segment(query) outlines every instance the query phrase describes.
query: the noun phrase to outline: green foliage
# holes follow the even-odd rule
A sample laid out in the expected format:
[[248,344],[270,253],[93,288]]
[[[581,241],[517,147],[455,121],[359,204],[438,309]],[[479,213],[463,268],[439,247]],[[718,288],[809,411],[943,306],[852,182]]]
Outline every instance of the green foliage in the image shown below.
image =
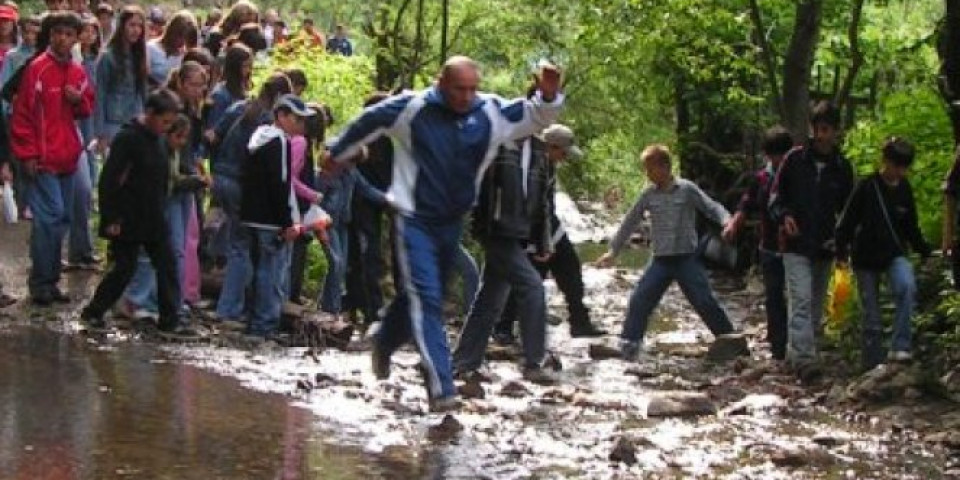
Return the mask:
[[[302,96],[307,101],[317,101],[328,105],[332,110],[335,122],[334,130],[360,112],[363,101],[373,90],[373,64],[371,58],[361,55],[349,57],[328,54],[321,48],[314,47],[304,42],[292,41],[273,52],[268,61],[257,65],[254,74],[254,84],[258,85],[270,74],[278,69],[299,68],[304,72],[308,80],[308,87]],[[335,133],[328,130],[328,134]]]
[[934,243],[940,238],[941,218],[942,183],[952,164],[953,154],[952,130],[942,100],[932,87],[916,87],[911,89],[890,94],[882,103],[877,118],[860,121],[846,137],[845,151],[859,174],[864,175],[875,170],[881,160],[881,150],[884,140],[891,136],[900,136],[912,142],[916,148],[917,156],[909,177],[917,202],[921,228],[926,238]]
[[312,241],[308,246],[306,262],[307,266],[303,286],[303,295],[315,300],[318,296],[328,269],[328,263],[321,244],[316,241]]

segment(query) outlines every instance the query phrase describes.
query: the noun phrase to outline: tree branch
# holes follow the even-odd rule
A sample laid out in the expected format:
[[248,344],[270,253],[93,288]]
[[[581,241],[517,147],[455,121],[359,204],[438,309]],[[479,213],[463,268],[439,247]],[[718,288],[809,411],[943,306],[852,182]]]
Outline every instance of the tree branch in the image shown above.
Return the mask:
[[[859,43],[859,26],[861,22],[863,4],[865,0],[856,0],[853,6],[851,21],[847,31],[848,39],[850,46],[851,63],[848,71],[838,91],[835,100],[835,104],[843,108],[850,109],[855,108],[850,103],[851,94],[856,78],[864,60],[863,56]],[[852,112],[848,112],[848,118],[852,118]]]
[[759,4],[757,0],[750,0],[750,14],[754,25],[755,33],[754,37],[756,45],[760,50],[760,54],[764,67],[773,105],[779,118],[784,119],[785,113],[776,71],[776,63],[771,46],[767,40],[761,12]]

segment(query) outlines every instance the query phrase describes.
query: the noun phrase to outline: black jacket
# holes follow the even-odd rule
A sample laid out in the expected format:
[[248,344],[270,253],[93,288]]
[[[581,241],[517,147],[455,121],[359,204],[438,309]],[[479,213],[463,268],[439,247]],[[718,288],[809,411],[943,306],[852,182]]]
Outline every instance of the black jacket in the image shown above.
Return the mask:
[[[482,240],[494,237],[516,239],[533,245],[538,255],[553,251],[550,240],[552,231],[550,220],[553,208],[548,185],[548,161],[544,143],[535,137],[530,137],[531,154],[529,167],[525,176],[522,164],[523,141],[500,147],[498,154],[482,180],[479,197],[473,216],[474,233]],[[526,195],[523,189],[526,183]]]
[[[905,178],[895,187],[887,185],[877,173],[860,181],[853,193],[838,223],[836,235],[839,259],[846,259],[848,252],[852,251],[852,265],[856,268],[879,270],[885,269],[895,257],[906,255],[908,242],[918,253],[925,257],[930,255],[930,248],[925,241],[919,227],[915,201],[910,183]],[[880,202],[881,196],[895,234],[891,230],[884,215]]]
[[241,179],[242,197],[241,201],[240,218],[243,223],[254,227],[272,229],[288,228],[293,225],[292,214],[293,208],[298,208],[292,195],[290,145],[288,140],[281,130],[272,125],[258,127],[249,143],[249,154],[242,160]]
[[831,258],[835,252],[835,228],[837,220],[846,203],[853,186],[854,178],[852,167],[839,151],[829,156],[818,155],[808,142],[806,146],[795,149],[788,153],[777,173],[771,192],[769,213],[782,230],[784,218],[791,215],[799,227],[799,236],[787,237],[781,233],[781,251],[799,254],[812,258]]
[[122,127],[113,140],[99,180],[100,235],[107,238],[106,227],[118,223],[121,228],[120,240],[140,242],[156,241],[168,235],[165,210],[168,193],[170,170],[170,157],[165,141],[135,118]]

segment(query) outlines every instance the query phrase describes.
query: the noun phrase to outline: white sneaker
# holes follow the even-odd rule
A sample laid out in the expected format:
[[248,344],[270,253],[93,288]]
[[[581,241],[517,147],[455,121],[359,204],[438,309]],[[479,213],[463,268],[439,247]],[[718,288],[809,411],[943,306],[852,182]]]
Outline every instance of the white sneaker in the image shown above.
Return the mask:
[[133,318],[139,320],[143,320],[148,319],[154,321],[159,321],[159,314],[144,308],[137,308],[133,313]]
[[908,351],[891,351],[888,357],[889,360],[894,362],[903,363],[910,362],[912,359],[912,353]]

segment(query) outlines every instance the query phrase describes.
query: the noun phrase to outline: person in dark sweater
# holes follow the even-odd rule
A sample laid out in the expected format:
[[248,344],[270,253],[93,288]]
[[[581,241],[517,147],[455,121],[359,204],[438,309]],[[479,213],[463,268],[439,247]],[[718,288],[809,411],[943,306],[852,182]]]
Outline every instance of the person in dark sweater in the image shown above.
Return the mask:
[[291,258],[291,243],[301,234],[300,215],[293,187],[290,148],[290,137],[305,134],[305,118],[316,115],[316,111],[309,108],[298,97],[287,93],[279,98],[273,108],[274,123],[257,127],[248,143],[249,153],[243,161],[241,182],[242,194],[240,210],[240,221],[248,231],[248,236],[252,241],[251,252],[256,261],[253,280],[254,294],[253,312],[247,333],[253,336],[266,337],[273,335],[278,328],[283,304],[287,294],[284,288]]
[[550,204],[547,197],[547,155],[553,155],[543,139],[532,136],[525,139],[501,146],[497,156],[483,178],[476,208],[473,213],[473,227],[475,236],[483,246],[485,254],[481,285],[462,329],[453,354],[455,368],[459,375],[469,376],[480,368],[489,339],[511,292],[517,294],[524,358],[523,378],[541,384],[554,384],[557,380],[542,368],[546,339],[546,306],[543,282],[527,255],[527,245],[531,246],[538,258],[545,260],[551,253]]
[[778,247],[778,228],[768,211],[768,203],[774,178],[786,155],[793,146],[793,141],[788,131],[780,126],[774,126],[765,133],[762,146],[765,162],[764,167],[754,173],[754,180],[742,197],[730,224],[723,232],[724,239],[731,243],[749,215],[758,217],[760,230],[759,260],[763,278],[765,300],[764,304],[767,321],[767,338],[773,357],[778,360],[785,359],[787,338],[787,309],[785,279],[783,260]]
[[[4,116],[0,114],[0,186],[13,182],[13,174],[11,166],[9,144],[9,138],[7,134],[6,121]],[[2,283],[0,283],[0,308],[5,308],[17,302],[17,299],[13,296],[4,292]]]
[[164,137],[175,121],[182,106],[178,95],[167,89],[158,89],[148,96],[144,113],[125,124],[114,138],[100,178],[99,189],[100,225],[98,234],[108,240],[113,264],[98,286],[93,297],[81,313],[81,319],[92,327],[101,329],[104,325],[103,315],[121,296],[136,270],[139,250],[143,248],[156,271],[159,308],[159,330],[183,336],[196,335],[191,329],[180,321],[179,314],[181,291],[165,215],[171,166],[169,162],[170,157]]
[[915,305],[916,287],[912,264],[908,258],[908,244],[925,259],[930,256],[931,250],[921,234],[912,188],[906,176],[915,156],[913,146],[905,140],[895,137],[887,140],[882,149],[883,160],[880,170],[859,182],[842,214],[837,227],[837,262],[845,262],[849,254],[856,277],[863,315],[862,326],[862,364],[869,370],[884,361],[883,330],[879,299],[879,286],[882,274],[886,273],[896,306],[893,327],[893,334],[889,358],[895,361],[907,361],[911,359],[911,318]]
[[788,336],[786,358],[789,366],[801,380],[808,383],[817,379],[822,373],[818,360],[817,346],[827,289],[835,254],[835,229],[837,220],[853,187],[854,174],[851,166],[838,147],[840,113],[836,106],[824,101],[814,107],[810,114],[811,139],[804,145],[791,151],[778,171],[770,197],[769,212],[779,228],[778,241],[783,257],[788,296]]

